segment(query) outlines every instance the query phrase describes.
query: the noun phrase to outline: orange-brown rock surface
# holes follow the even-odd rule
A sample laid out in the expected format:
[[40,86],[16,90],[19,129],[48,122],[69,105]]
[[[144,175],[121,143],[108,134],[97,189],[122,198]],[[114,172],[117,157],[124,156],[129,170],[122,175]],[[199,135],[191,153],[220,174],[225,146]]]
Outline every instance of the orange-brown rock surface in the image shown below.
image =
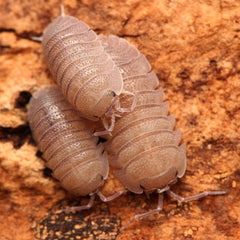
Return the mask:
[[[0,2],[0,240],[65,239],[204,239],[240,239],[240,2],[232,0],[195,1],[181,0],[165,1],[167,0],[147,1],[136,0],[112,1],[103,0],[61,1],[56,0],[42,1],[19,1],[8,0]],[[91,210],[78,213],[60,213],[62,207],[82,204],[87,201],[86,197],[75,199],[64,191],[46,168],[33,140],[27,122],[27,104],[32,93],[46,85],[54,84],[41,55],[41,44],[31,40],[32,36],[40,35],[47,25],[60,14],[60,4],[64,4],[66,13],[79,18],[91,26],[97,33],[114,34],[125,38],[135,45],[147,56],[160,80],[160,84],[164,89],[167,98],[170,102],[170,112],[175,114],[177,120],[176,129],[183,129],[183,141],[187,143],[187,152],[188,164],[186,174],[172,189],[183,196],[188,196],[204,190],[228,190],[225,196],[209,197],[183,205],[165,196],[163,212],[135,222],[124,231],[120,231],[121,225],[125,225],[134,215],[153,209],[157,203],[157,197],[154,193],[149,200],[143,195],[127,194],[109,203],[102,203],[98,199]],[[102,192],[108,195],[122,188],[111,174]]]

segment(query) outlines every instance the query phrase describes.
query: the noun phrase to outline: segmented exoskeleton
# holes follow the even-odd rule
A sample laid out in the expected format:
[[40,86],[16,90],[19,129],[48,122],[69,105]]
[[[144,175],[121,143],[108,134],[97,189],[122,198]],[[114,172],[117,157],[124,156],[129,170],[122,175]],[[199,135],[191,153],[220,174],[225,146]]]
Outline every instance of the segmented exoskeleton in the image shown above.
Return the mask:
[[48,67],[66,99],[78,110],[83,114],[83,116],[95,121],[104,116],[105,113],[109,114],[110,109],[114,104],[117,97],[122,93],[123,85],[122,77],[119,69],[109,55],[104,49],[96,34],[88,25],[74,17],[65,15],[62,7],[62,14],[53,21],[44,31],[42,40],[43,54]]
[[120,70],[123,80],[123,87],[124,91],[133,93],[138,91],[145,90],[149,90],[156,89],[159,84],[159,81],[154,71],[151,71],[151,66],[149,62],[143,54],[141,54],[137,48],[124,39],[113,35],[108,36],[100,35],[99,34],[98,38],[101,42],[105,50],[110,56]]
[[[137,193],[164,188],[174,177],[182,177],[186,168],[186,163],[185,144],[178,146],[181,140],[181,130],[173,131],[175,123],[175,119],[173,115],[168,116],[168,102],[163,102],[164,95],[162,89],[154,90],[158,85],[158,79],[155,73],[151,70],[151,66],[145,57],[135,47],[125,40],[118,37],[110,35],[109,37],[101,35],[99,37],[106,51],[110,55],[120,69],[123,77],[125,91],[138,92],[135,109],[129,113],[124,113],[121,117],[117,119],[112,135],[106,143],[105,148],[111,157],[109,160],[111,165],[116,168],[115,174],[130,191]],[[127,107],[132,100],[133,96],[124,96],[120,98],[121,106]]]
[[92,196],[91,200],[88,205],[72,208],[75,210],[81,210],[91,207],[94,199],[94,193],[97,193],[103,201],[109,201],[98,190],[103,184],[108,175],[109,167],[106,153],[104,153],[102,143],[98,144],[98,137],[93,136],[94,126],[90,121],[80,116],[79,112],[72,107],[72,105],[67,102],[57,86],[51,86],[34,93],[31,99],[28,112],[28,119],[33,136],[38,145],[39,150],[43,153],[43,157],[46,161],[46,166],[53,170],[53,176],[60,181],[62,186],[68,191],[76,195],[84,196],[88,194]]
[[[116,63],[122,73],[125,91],[135,92],[137,97],[135,109],[132,112],[126,113],[116,120],[114,129],[111,136],[105,136],[108,140],[105,144],[105,148],[109,155],[109,162],[111,166],[115,168],[114,173],[127,189],[135,193],[150,193],[156,190],[159,194],[159,202],[157,208],[149,212],[137,215],[124,227],[126,227],[136,219],[147,216],[161,210],[162,206],[163,197],[161,193],[165,191],[174,198],[181,201],[188,201],[200,198],[207,195],[217,195],[226,193],[222,191],[204,192],[187,198],[183,198],[170,191],[169,185],[176,183],[177,179],[184,175],[186,168],[186,144],[179,145],[182,135],[180,130],[174,131],[175,119],[173,115],[168,115],[168,102],[163,102],[164,95],[162,89],[155,89],[158,85],[158,79],[154,72],[150,72],[151,68],[147,60],[135,47],[124,40],[115,36],[108,37],[100,35],[99,37],[105,49]],[[133,96],[128,95],[120,97],[120,103],[122,107],[128,108],[132,100]]]
[[[197,199],[209,195],[217,195],[226,193],[222,191],[205,192],[185,198],[180,197],[171,191],[169,186],[175,182],[185,174],[186,162],[185,144],[179,145],[181,138],[181,131],[174,131],[175,120],[174,116],[168,114],[168,103],[163,101],[163,89],[156,89],[158,85],[158,79],[146,58],[132,45],[125,40],[114,36],[105,37],[101,35],[97,38],[96,34],[84,23],[70,16],[65,16],[62,10],[62,15],[53,21],[44,32],[43,39],[43,51],[48,66],[63,94],[74,107],[80,111],[82,115],[92,120],[102,119],[106,130],[94,135],[99,135],[113,130],[112,136],[106,136],[107,140],[105,147],[109,154],[111,166],[115,168],[115,174],[127,189],[135,193],[150,193],[156,190],[159,195],[158,207],[151,211],[135,216],[125,227],[136,219],[147,216],[161,210],[163,198],[162,193],[166,191],[172,197],[183,202]],[[88,149],[95,157],[85,160],[76,161],[71,159],[72,155],[59,161],[60,155],[59,150],[68,152],[71,148],[68,141],[77,146],[79,142],[75,138],[71,139],[72,131],[67,139],[63,138],[61,134],[57,140],[62,146],[53,145],[55,140],[47,140],[48,133],[52,134],[58,132],[74,126],[75,118],[85,126],[90,125],[77,112],[70,114],[68,118],[64,111],[75,111],[70,105],[53,115],[47,112],[44,120],[37,121],[34,116],[39,113],[32,111],[30,106],[29,119],[35,138],[48,161],[47,165],[54,170],[54,176],[60,180],[65,188],[78,195],[91,194],[89,205],[73,208],[75,210],[81,210],[91,207],[96,192],[103,201],[109,201],[126,191],[119,192],[108,198],[104,197],[98,189],[103,184],[103,180],[107,177],[108,168],[105,155],[101,153],[103,149],[96,144],[96,140],[88,131],[93,132],[91,126],[85,129],[89,134],[86,140],[82,140],[81,144],[91,142],[96,147],[85,148],[82,152],[84,157]],[[44,106],[44,101],[35,98],[43,97],[40,91],[34,97],[30,105],[36,100],[39,104]],[[82,181],[80,186],[76,184],[78,174],[82,174]],[[67,159],[78,165],[65,166],[61,163],[67,163]],[[57,123],[62,115],[66,124]],[[41,124],[45,124],[46,130],[41,133]],[[111,126],[108,128],[108,120],[108,116],[111,120]],[[114,108],[123,114],[118,116]],[[117,118],[114,129],[115,115]],[[61,94],[61,101],[65,101]],[[77,169],[81,166],[83,171]],[[55,94],[50,97],[45,97],[51,99]],[[60,93],[56,93],[57,98]]]

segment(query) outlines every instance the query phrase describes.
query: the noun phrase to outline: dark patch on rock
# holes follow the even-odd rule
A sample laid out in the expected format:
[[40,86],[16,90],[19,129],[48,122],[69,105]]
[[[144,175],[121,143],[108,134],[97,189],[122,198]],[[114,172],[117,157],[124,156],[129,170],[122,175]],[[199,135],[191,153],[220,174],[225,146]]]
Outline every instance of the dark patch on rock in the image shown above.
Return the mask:
[[[100,207],[96,208],[92,208],[88,210],[80,212],[52,212],[45,218],[36,223],[33,229],[35,233],[36,238],[41,240],[60,239],[99,239],[103,240],[107,239],[111,240],[115,239],[119,233],[121,225],[121,219],[114,214],[111,214],[108,206],[104,203],[100,203]],[[56,209],[64,209],[71,206],[76,205],[80,205],[78,201],[66,201],[60,201]]]
[[52,170],[49,168],[45,167],[43,170],[43,173],[45,177],[51,177],[52,179]]
[[15,101],[15,108],[25,108],[27,103],[28,103],[31,97],[32,96],[30,92],[26,91],[21,91]]
[[28,125],[21,125],[15,128],[8,127],[4,127],[0,126],[0,141],[3,142],[13,141],[13,146],[15,149],[19,149],[26,141],[28,137],[30,134],[30,129]]

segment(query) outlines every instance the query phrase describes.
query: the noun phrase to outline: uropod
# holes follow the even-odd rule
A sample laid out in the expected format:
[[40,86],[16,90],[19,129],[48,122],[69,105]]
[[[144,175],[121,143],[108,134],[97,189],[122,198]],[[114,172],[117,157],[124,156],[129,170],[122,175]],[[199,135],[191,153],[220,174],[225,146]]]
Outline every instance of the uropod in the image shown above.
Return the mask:
[[106,153],[104,152],[102,144],[98,142],[98,137],[93,136],[94,127],[92,123],[86,119],[81,117],[78,111],[73,108],[64,98],[57,86],[51,86],[34,93],[30,101],[28,112],[28,120],[34,138],[40,151],[43,152],[43,157],[46,161],[46,166],[53,170],[53,176],[60,181],[61,185],[68,191],[77,196],[91,195],[89,203],[85,206],[81,206],[73,207],[66,210],[81,210],[90,208],[94,200],[95,194],[98,194],[102,201],[110,201],[124,192],[119,192],[112,196],[106,197],[98,190],[103,184],[108,175],[109,167]]
[[[154,210],[141,214],[135,216],[125,227],[125,228],[135,220],[140,218],[145,217],[160,211],[163,205],[163,192],[167,192],[167,194],[179,201],[184,202],[195,200],[210,195],[216,195],[225,194],[225,191],[207,191],[185,198],[177,195],[170,190],[170,186],[176,183],[185,173],[187,163],[186,156],[186,144],[179,145],[181,141],[182,135],[180,130],[174,131],[175,119],[173,115],[168,115],[168,102],[163,102],[164,94],[162,89],[156,89],[158,81],[157,77],[153,72],[149,72],[151,68],[147,64],[145,60],[141,64],[134,68],[130,67],[136,63],[136,57],[128,58],[123,58],[118,46],[122,44],[127,44],[126,41],[114,36],[104,37],[106,36],[100,36],[106,50],[121,70],[124,83],[127,82],[124,86],[124,90],[138,93],[135,107],[132,112],[122,114],[122,116],[116,120],[114,129],[111,136],[106,136],[107,140],[104,146],[109,155],[109,164],[115,169],[114,174],[129,191],[137,194],[146,193],[147,195],[155,191],[159,194],[158,206]],[[132,100],[133,96],[127,95],[120,97],[120,103],[122,107],[128,107]],[[137,62],[141,62],[138,57]],[[117,42],[120,44],[112,44]]]
[[114,112],[119,112],[130,111],[134,108],[134,104],[128,109],[122,109],[119,104],[118,100],[118,96],[123,93],[123,80],[119,69],[109,55],[104,49],[96,34],[88,25],[74,17],[65,15],[62,5],[62,14],[58,17],[44,30],[42,38],[43,55],[46,63],[55,81],[65,97],[75,108],[81,112],[83,116],[91,120],[96,121],[101,117],[105,122],[105,126],[109,126],[106,122],[105,116],[106,115],[111,117],[111,125],[108,129],[110,132],[113,128],[115,116]]

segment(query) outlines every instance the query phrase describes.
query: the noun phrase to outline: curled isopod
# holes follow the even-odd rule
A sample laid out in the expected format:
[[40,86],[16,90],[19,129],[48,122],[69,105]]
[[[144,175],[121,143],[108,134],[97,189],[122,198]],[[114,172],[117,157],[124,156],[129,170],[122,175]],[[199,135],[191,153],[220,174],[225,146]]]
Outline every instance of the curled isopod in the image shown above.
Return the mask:
[[[177,179],[181,178],[185,173],[187,161],[186,158],[186,144],[180,144],[182,135],[180,130],[174,131],[175,119],[173,115],[168,115],[168,102],[163,102],[164,95],[162,89],[155,90],[158,84],[158,79],[154,72],[150,72],[151,68],[149,63],[145,57],[141,54],[131,45],[124,40],[114,36],[107,36],[99,36],[105,49],[110,55],[120,69],[123,77],[125,91],[137,92],[137,97],[135,107],[132,112],[126,113],[116,120],[114,129],[111,136],[107,136],[107,141],[105,144],[105,148],[109,155],[109,162],[111,166],[115,168],[114,174],[129,191],[139,194],[144,192],[149,193],[155,191],[159,193],[159,200],[157,208],[151,211],[137,215],[124,227],[126,227],[136,219],[150,215],[159,211],[162,209],[163,201],[162,193],[166,191],[172,197],[183,202],[197,199],[209,195],[217,195],[224,194],[224,191],[203,192],[199,194],[185,198],[183,198],[170,191],[170,185],[176,183]],[[133,96],[128,95],[119,97],[121,106],[127,108],[132,101]],[[129,47],[127,51],[120,51],[127,46]]]
[[46,161],[46,166],[53,170],[53,176],[60,181],[61,185],[68,191],[78,196],[92,195],[88,205],[69,209],[80,210],[88,208],[92,206],[95,193],[97,193],[103,201],[108,201],[108,198],[104,197],[98,190],[103,184],[108,175],[109,168],[106,154],[103,150],[102,143],[98,144],[98,137],[93,136],[94,126],[90,121],[81,117],[78,111],[73,108],[64,98],[57,86],[51,86],[34,93],[29,105],[28,118],[31,130],[34,138],[38,145],[39,150],[43,152],[43,157]]
[[63,94],[70,103],[86,117],[92,120],[97,120],[110,110],[118,96],[122,93],[123,85],[122,77],[119,69],[109,55],[104,49],[96,34],[88,25],[74,17],[65,15],[63,10],[61,16],[57,17],[44,31],[42,44],[43,48],[43,53],[46,63],[54,78],[57,84],[60,88]]

